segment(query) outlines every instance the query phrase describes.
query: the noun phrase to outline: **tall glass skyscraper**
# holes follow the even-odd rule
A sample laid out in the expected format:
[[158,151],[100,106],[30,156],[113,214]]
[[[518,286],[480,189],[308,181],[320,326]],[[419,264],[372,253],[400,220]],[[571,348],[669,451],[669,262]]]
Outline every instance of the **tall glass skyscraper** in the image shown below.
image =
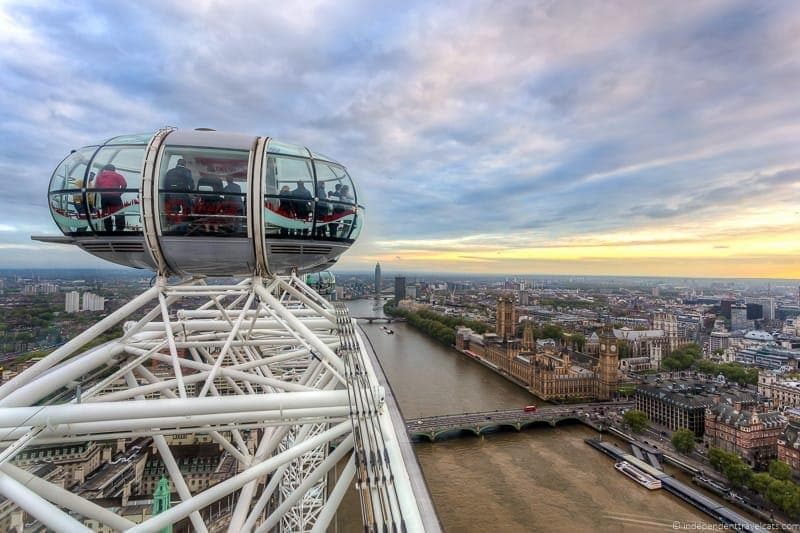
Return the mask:
[[382,285],[381,268],[379,263],[376,263],[375,272],[375,297],[380,298],[381,289]]

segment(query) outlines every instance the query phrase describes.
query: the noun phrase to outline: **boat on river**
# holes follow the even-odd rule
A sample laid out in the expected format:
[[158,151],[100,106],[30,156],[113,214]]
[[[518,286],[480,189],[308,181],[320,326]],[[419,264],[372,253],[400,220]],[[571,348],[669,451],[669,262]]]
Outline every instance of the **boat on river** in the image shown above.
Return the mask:
[[661,481],[631,464],[626,461],[620,461],[615,464],[616,469],[628,477],[650,490],[660,489],[662,485]]

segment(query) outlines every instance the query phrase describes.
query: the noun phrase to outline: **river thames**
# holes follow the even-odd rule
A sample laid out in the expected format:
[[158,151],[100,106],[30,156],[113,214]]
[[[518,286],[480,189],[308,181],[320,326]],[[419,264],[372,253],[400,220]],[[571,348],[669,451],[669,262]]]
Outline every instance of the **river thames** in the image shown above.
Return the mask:
[[[542,531],[565,530],[619,531],[673,531],[673,522],[709,523],[705,515],[663,491],[648,491],[617,472],[611,460],[584,443],[584,439],[598,434],[583,425],[567,425],[556,428],[537,428],[522,432],[501,432],[479,437],[470,436],[431,443],[423,442],[414,445],[443,527],[447,531]],[[403,323],[389,324],[395,334],[388,334],[380,325],[363,323],[361,328],[373,345],[403,413],[407,419],[443,414],[514,408],[541,401],[483,366],[430,339]],[[368,300],[346,302],[353,316],[374,316],[383,313]]]

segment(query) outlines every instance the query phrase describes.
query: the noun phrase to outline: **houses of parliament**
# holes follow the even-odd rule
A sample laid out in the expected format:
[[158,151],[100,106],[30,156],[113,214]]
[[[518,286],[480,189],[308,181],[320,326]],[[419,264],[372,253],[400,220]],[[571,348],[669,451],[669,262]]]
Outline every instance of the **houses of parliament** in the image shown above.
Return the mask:
[[620,361],[615,336],[604,334],[600,336],[598,362],[590,369],[571,363],[569,350],[550,339],[535,339],[532,323],[528,323],[524,326],[522,338],[516,336],[516,315],[513,300],[504,297],[497,300],[496,334],[479,335],[468,328],[458,328],[456,335],[456,349],[493,367],[499,372],[544,400],[568,400],[587,399],[608,400],[612,398],[619,382],[618,367]]

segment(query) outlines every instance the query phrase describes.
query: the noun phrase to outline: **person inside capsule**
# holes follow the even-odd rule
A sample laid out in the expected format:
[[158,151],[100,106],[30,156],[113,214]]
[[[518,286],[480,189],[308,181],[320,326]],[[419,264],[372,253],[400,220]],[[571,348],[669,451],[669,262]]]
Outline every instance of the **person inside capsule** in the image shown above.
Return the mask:
[[318,182],[316,194],[315,209],[316,227],[315,236],[324,238],[328,229],[328,224],[324,221],[329,218],[330,210],[328,203],[323,200],[326,198],[325,184],[322,182]]
[[223,189],[224,194],[223,205],[222,209],[224,213],[230,220],[228,226],[233,233],[240,231],[241,225],[244,219],[244,205],[242,201],[241,187],[235,180],[232,174],[226,175],[226,184]]
[[105,231],[111,233],[115,228],[118,233],[125,230],[125,214],[115,214],[112,221],[111,215],[121,210],[123,206],[122,197],[122,191],[127,188],[127,183],[124,177],[116,171],[116,167],[112,164],[105,164],[96,179],[96,188],[101,190],[100,196],[104,213],[104,218],[103,220]]
[[[291,196],[296,199],[293,203],[294,207],[294,212],[297,218],[304,221],[308,221],[309,216],[311,212],[311,201],[313,198],[310,191],[305,186],[304,182],[298,179],[296,183],[297,187],[291,192]],[[305,229],[297,230],[296,235],[307,235],[309,230]]]
[[182,156],[177,162],[175,167],[169,170],[164,177],[163,188],[167,192],[164,196],[164,212],[173,232],[185,232],[187,228],[185,224],[191,211],[192,202],[189,193],[194,190],[194,181],[192,177],[192,172],[186,166],[186,161]]
[[206,173],[202,173],[198,181],[197,186],[199,201],[195,209],[196,213],[203,215],[202,220],[202,228],[205,233],[219,233],[219,215],[221,214],[222,200],[222,196],[218,194],[209,194],[214,193],[223,192],[223,187],[222,180],[216,175],[216,171],[213,165],[208,163]]

